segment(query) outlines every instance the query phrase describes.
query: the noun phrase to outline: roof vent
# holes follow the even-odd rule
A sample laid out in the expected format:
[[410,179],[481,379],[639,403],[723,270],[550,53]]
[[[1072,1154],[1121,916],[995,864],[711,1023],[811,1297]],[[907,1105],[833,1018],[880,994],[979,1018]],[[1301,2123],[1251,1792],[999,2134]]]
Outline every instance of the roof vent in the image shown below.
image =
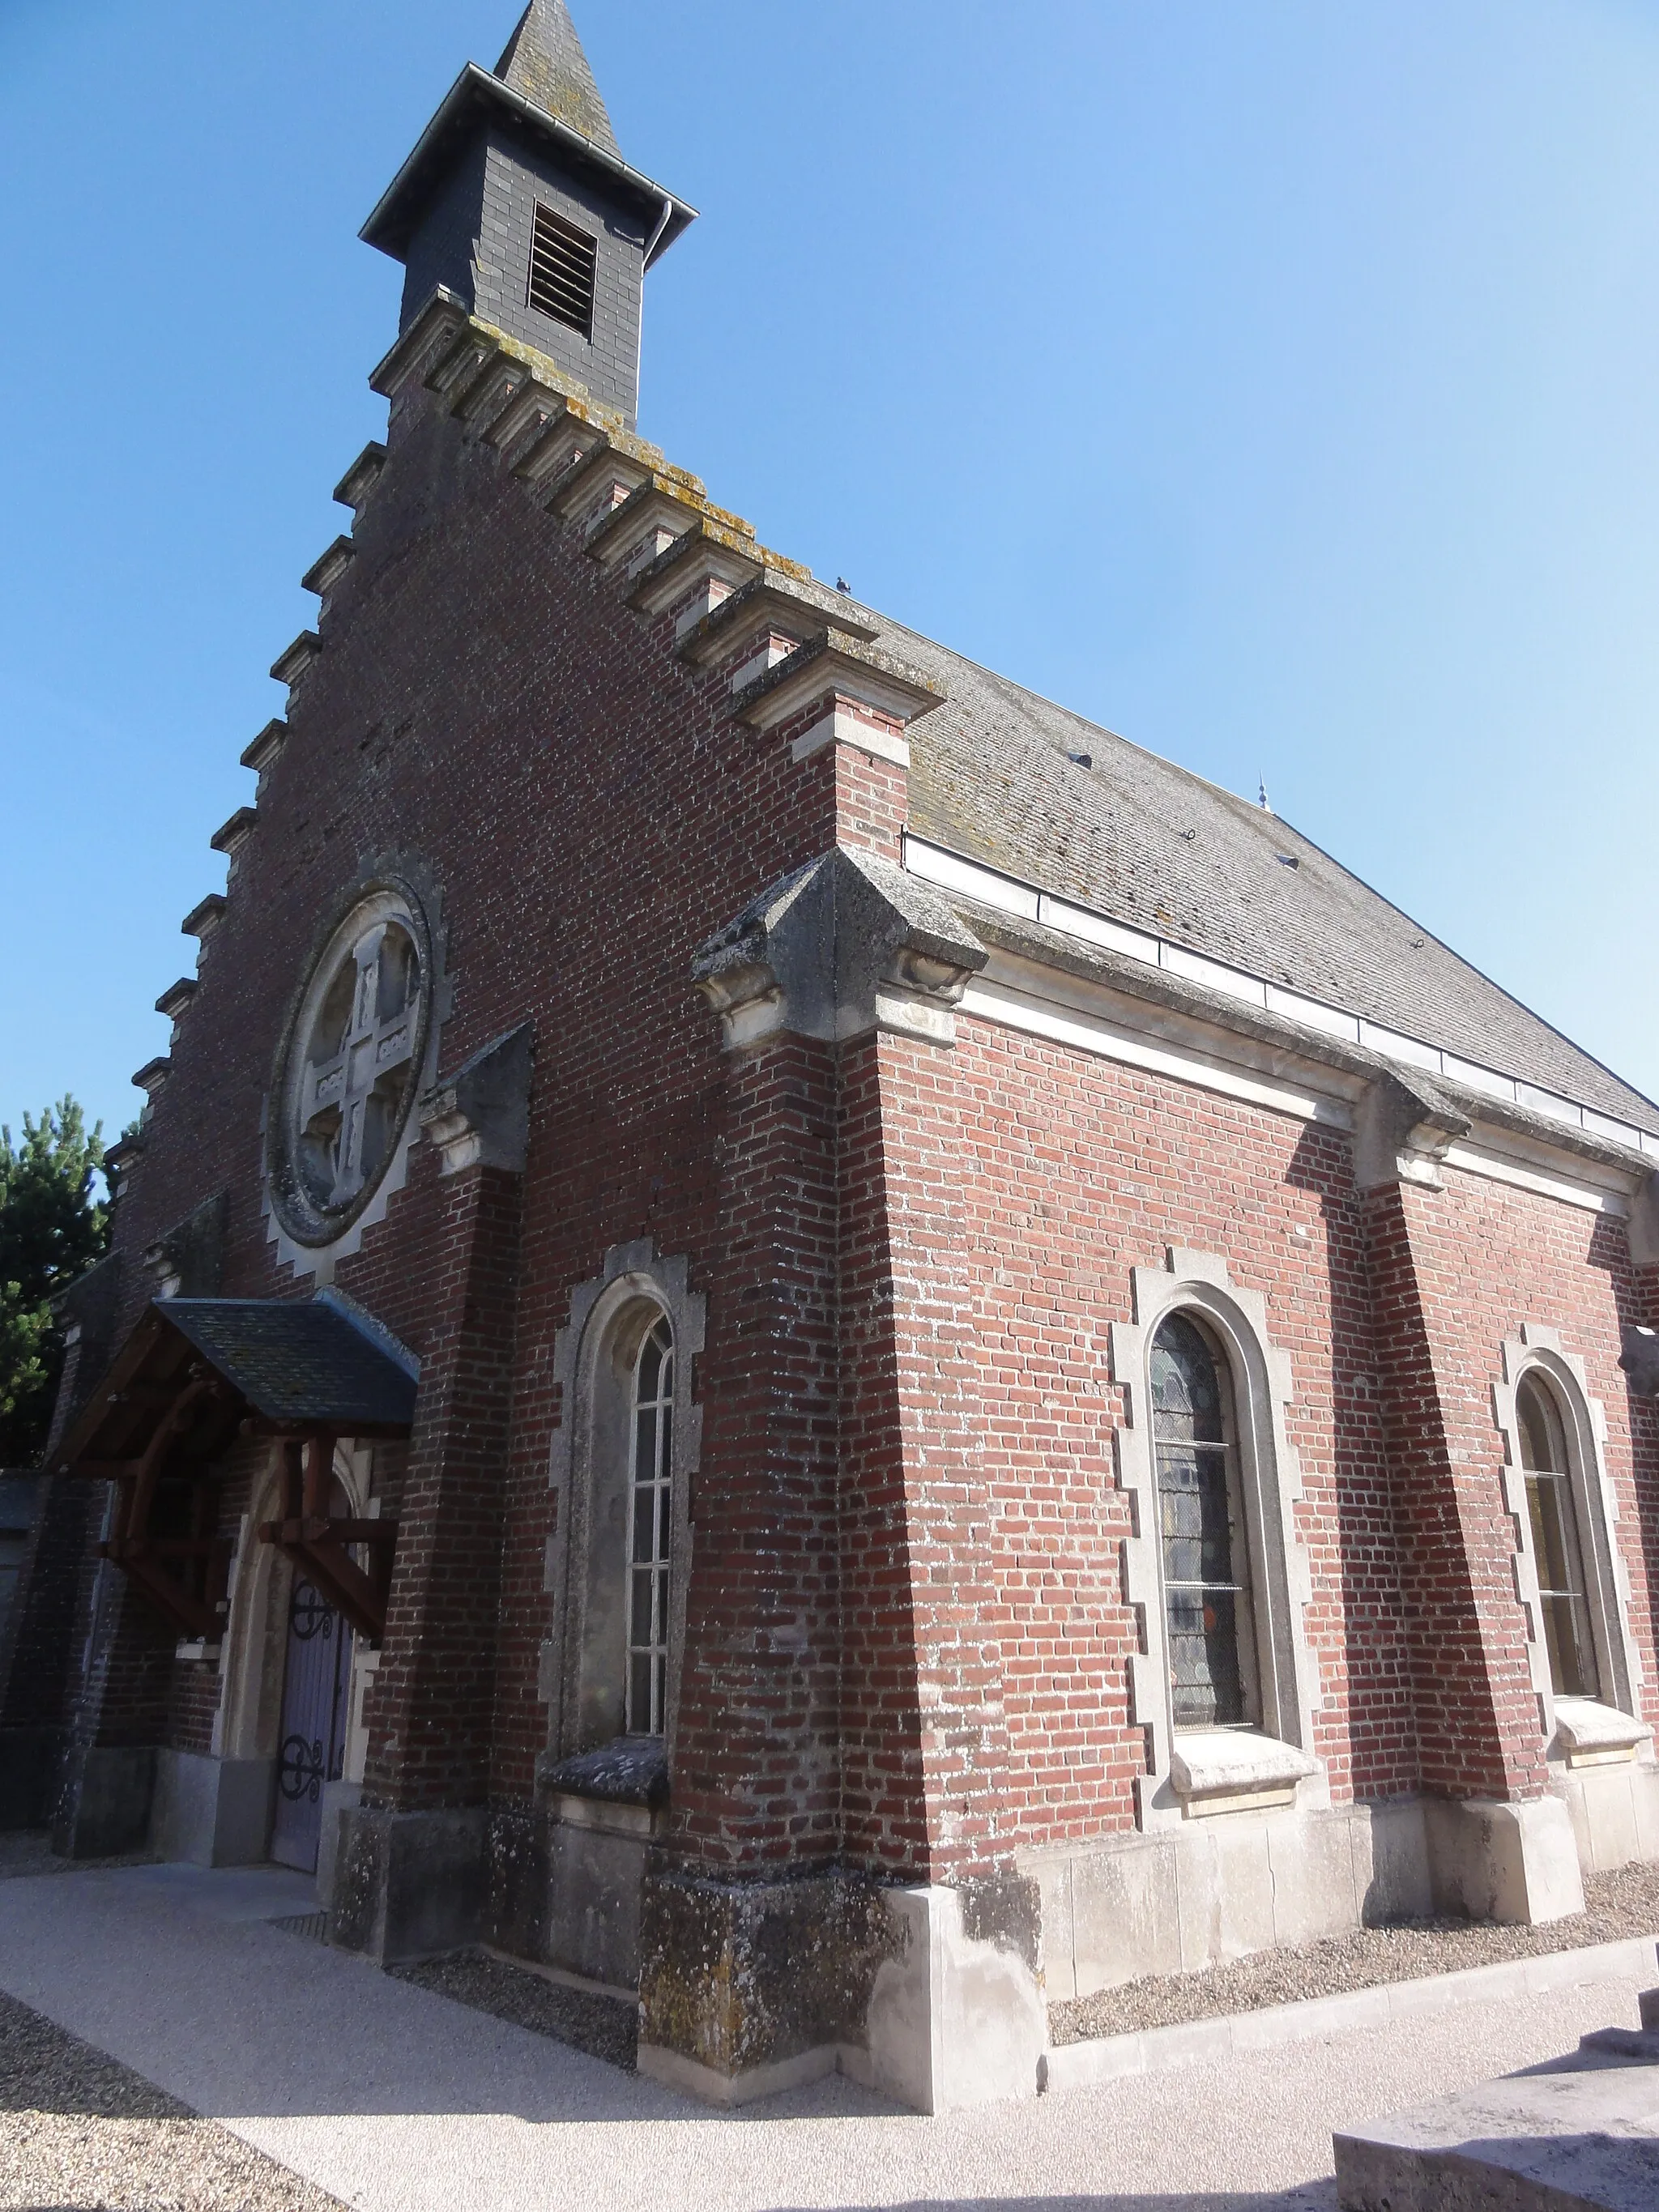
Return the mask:
[[535,207],[527,298],[528,305],[580,331],[586,339],[592,337],[598,241],[539,203]]

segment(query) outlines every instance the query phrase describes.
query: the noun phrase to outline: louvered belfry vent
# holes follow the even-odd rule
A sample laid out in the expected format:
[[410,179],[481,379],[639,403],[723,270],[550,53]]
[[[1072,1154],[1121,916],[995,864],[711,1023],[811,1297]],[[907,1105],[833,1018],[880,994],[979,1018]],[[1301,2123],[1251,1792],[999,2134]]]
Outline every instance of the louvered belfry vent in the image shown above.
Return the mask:
[[530,306],[579,331],[584,337],[592,338],[598,241],[538,203],[535,207],[527,298]]

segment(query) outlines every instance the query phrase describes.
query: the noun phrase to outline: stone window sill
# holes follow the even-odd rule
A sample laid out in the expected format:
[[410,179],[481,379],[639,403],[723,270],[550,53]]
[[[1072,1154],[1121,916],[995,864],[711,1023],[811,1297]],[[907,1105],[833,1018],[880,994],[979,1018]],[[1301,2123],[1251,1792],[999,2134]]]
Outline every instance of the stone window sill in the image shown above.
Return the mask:
[[1174,1735],[1170,1782],[1188,1819],[1237,1811],[1265,1809],[1293,1803],[1297,1784],[1316,1772],[1316,1762],[1302,1750],[1254,1730],[1197,1729],[1179,1731]]
[[668,1795],[666,1748],[661,1737],[622,1735],[593,1750],[561,1761],[543,1771],[543,1785],[561,1826],[632,1838],[647,1838],[654,1832]]
[[1639,1747],[1651,1738],[1652,1731],[1644,1723],[1607,1705],[1589,1698],[1557,1698],[1554,1705],[1557,1740],[1570,1767],[1629,1762],[1637,1756]]

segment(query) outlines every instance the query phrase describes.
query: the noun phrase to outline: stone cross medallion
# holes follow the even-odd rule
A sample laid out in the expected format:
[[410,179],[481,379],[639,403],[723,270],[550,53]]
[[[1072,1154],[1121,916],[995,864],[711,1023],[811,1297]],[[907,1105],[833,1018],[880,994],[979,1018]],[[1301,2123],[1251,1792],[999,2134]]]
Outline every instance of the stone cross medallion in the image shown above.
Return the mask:
[[321,1202],[330,1209],[346,1206],[357,1195],[385,1156],[389,1119],[402,1085],[398,1074],[411,1059],[419,980],[408,937],[386,922],[370,927],[351,948],[351,969],[341,969],[341,981],[350,982],[349,1012],[341,1042],[325,1058],[307,1060],[304,1080],[304,1145],[329,1188]]
[[385,884],[361,898],[330,936],[307,980],[280,1054],[276,1086],[282,1107],[270,1132],[270,1164],[271,1200],[284,1229],[304,1243],[331,1243],[363,1209],[398,1151],[425,1054],[429,1005],[430,940],[417,904],[401,888]]

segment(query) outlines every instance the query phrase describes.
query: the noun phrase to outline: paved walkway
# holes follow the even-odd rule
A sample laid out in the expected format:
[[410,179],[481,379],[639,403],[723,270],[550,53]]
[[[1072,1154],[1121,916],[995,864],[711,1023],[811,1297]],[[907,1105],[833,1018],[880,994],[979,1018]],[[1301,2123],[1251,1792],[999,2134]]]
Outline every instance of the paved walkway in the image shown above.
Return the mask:
[[734,2114],[718,2114],[537,2035],[384,1976],[359,1960],[264,1924],[311,1905],[310,1884],[285,1874],[139,1867],[0,1882],[0,1985],[352,2206],[374,2212],[510,2212],[571,2206],[586,2212],[805,2212],[805,2208],[908,2207],[910,2212],[1297,2212],[1332,2208],[1330,2130],[1564,2051],[1591,2026],[1637,2023],[1636,1985],[1598,1984],[1381,2030],[1354,2031],[1220,2067],[1137,2079],[931,2121],[896,2110],[839,2079]]

